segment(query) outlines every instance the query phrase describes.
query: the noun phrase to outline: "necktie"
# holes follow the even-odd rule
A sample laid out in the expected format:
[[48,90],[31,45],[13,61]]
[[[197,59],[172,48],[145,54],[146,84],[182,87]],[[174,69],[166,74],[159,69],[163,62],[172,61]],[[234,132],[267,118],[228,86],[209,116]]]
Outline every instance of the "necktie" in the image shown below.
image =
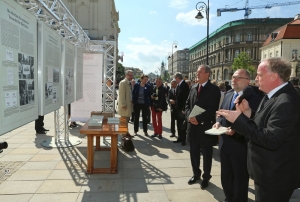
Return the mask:
[[262,100],[261,104],[258,111],[259,111],[264,108],[265,103],[269,100],[268,96],[266,94]]
[[198,88],[197,98],[198,98],[203,87],[201,84]]
[[235,93],[231,102],[230,106],[230,110],[233,108],[235,99],[236,99],[239,94],[237,93]]
[[175,97],[176,93],[176,92],[174,88],[173,90],[173,94]]

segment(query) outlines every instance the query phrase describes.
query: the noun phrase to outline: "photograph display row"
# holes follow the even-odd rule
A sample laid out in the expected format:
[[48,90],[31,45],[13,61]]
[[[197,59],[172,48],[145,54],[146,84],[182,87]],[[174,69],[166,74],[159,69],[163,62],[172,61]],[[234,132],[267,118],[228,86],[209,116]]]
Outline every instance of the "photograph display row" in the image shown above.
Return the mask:
[[[41,21],[37,21],[36,17],[30,13],[16,2],[11,0],[8,4],[6,1],[0,1],[0,42],[0,89],[0,135],[37,119],[38,115],[44,115],[58,109],[62,106],[72,103],[75,100],[81,99],[82,91],[75,98],[74,87],[77,72],[83,72],[83,63],[78,61],[77,56],[81,62],[84,55],[80,50],[78,55],[76,54],[77,48],[63,38]],[[78,87],[79,91],[83,88]]]

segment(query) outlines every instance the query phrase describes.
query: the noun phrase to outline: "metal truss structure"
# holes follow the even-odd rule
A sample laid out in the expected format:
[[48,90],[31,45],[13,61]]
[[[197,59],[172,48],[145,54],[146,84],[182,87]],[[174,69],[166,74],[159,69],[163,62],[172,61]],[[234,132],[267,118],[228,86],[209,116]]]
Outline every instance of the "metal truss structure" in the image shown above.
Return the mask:
[[15,0],[17,2],[40,20],[44,22],[50,27],[54,30],[58,32],[58,34],[66,38],[70,42],[77,47],[80,47],[81,49],[88,50],[89,46],[89,38],[82,28],[62,2],[61,0]]
[[[26,9],[38,19],[42,21],[75,46],[81,49],[85,52],[102,53],[104,54],[103,81],[103,111],[108,112],[115,112],[115,85],[111,85],[107,85],[107,80],[114,84],[116,69],[116,62],[117,50],[115,41],[107,41],[105,36],[103,41],[90,40],[90,39],[79,24],[66,7],[61,0],[14,0]],[[69,134],[69,119],[67,110],[69,106],[64,106],[64,112],[62,113],[57,109],[54,114],[55,128],[55,142],[44,141],[42,145],[46,147],[68,147],[80,143],[75,139],[70,141]]]

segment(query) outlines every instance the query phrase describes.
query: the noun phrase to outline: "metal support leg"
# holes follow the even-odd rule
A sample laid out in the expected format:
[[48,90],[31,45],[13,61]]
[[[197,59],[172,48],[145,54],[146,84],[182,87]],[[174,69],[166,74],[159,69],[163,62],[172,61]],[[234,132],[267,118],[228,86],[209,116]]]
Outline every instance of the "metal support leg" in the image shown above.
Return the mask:
[[79,138],[75,137],[69,137],[69,128],[68,111],[68,107],[66,104],[63,109],[63,113],[61,113],[61,115],[59,110],[54,111],[55,134],[55,137],[44,141],[40,144],[42,144],[42,146],[50,148],[57,147],[61,147],[59,148],[65,147],[69,147],[83,143],[81,142],[83,141]]

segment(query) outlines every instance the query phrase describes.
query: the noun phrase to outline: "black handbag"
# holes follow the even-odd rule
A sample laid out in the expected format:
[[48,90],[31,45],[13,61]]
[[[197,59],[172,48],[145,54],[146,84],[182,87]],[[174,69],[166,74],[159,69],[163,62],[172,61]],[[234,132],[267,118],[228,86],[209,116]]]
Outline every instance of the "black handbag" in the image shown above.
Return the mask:
[[135,148],[131,139],[131,138],[124,136],[126,137],[122,137],[121,142],[122,149],[128,152],[133,151],[134,151]]

